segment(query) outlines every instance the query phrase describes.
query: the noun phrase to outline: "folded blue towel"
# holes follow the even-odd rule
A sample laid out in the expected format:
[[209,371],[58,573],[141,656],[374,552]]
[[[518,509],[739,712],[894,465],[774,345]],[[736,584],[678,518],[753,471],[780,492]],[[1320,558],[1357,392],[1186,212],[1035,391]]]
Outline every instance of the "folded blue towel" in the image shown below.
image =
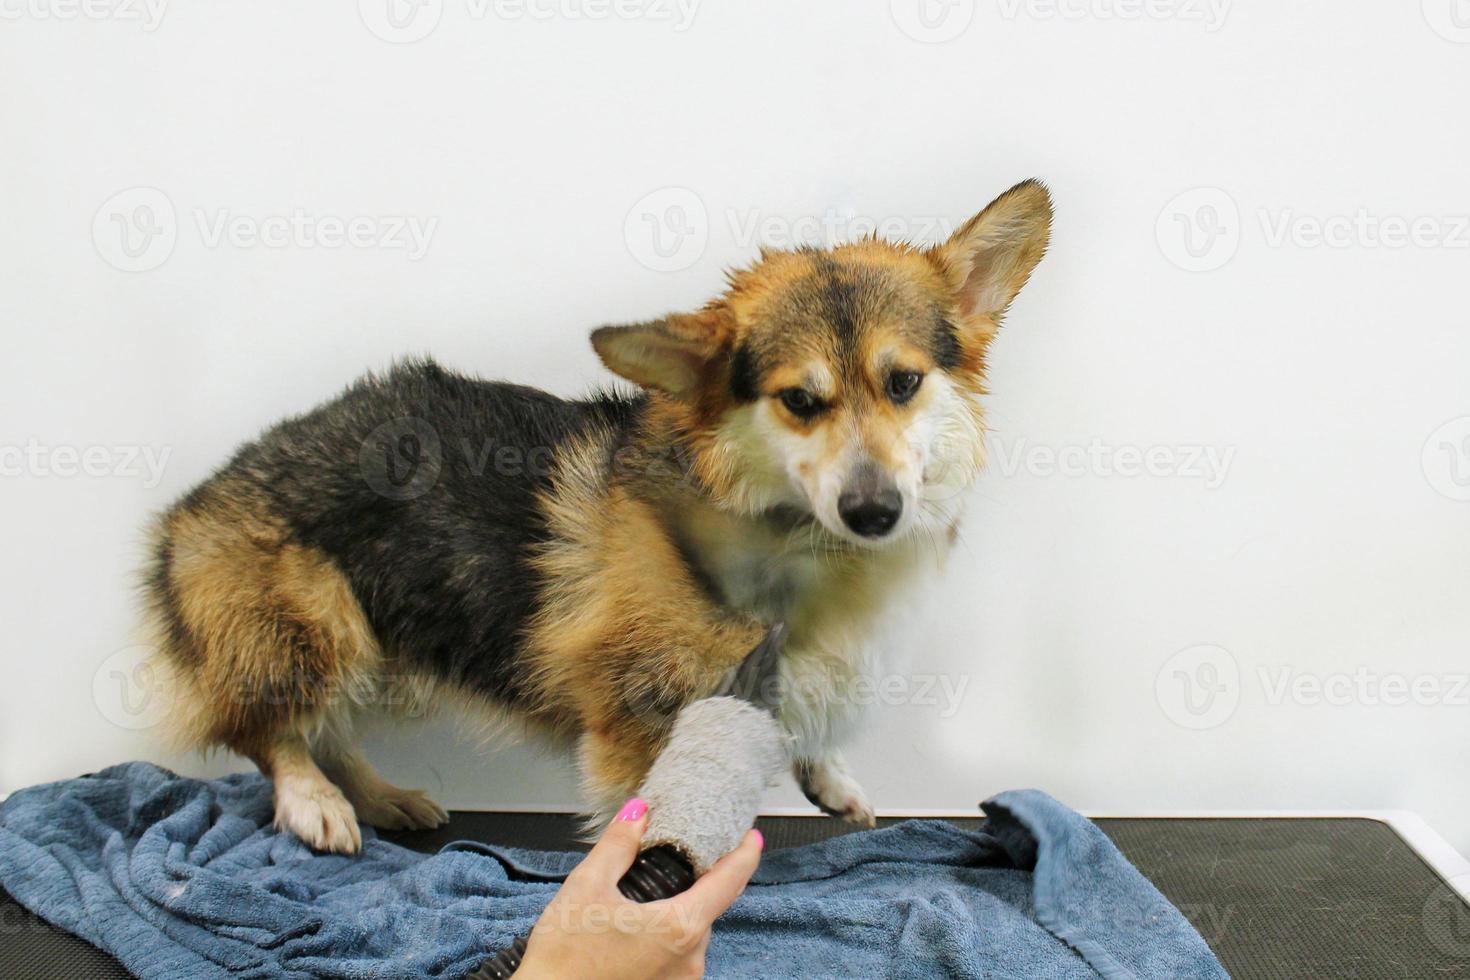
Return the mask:
[[[271,786],[257,774],[194,781],[145,763],[129,763],[89,776],[21,790],[0,805],[0,884],[28,909],[114,954],[129,969],[143,978],[460,978],[531,925],[580,855],[459,843],[430,856],[364,834],[364,851],[356,858],[315,854],[291,835],[272,832]],[[1094,825],[1039,791],[1003,792],[983,806],[990,819],[979,833],[925,820],[766,854],[752,885],[716,925],[708,956],[708,976],[718,977],[1211,978],[1227,976],[1195,930],[1122,856]]]

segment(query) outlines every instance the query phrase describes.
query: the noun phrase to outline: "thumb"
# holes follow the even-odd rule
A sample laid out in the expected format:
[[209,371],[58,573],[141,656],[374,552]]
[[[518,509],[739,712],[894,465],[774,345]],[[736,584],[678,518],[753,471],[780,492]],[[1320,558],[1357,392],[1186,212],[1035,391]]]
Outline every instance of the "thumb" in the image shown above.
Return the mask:
[[682,895],[668,900],[684,907],[695,921],[706,927],[712,924],[739,896],[758,867],[764,844],[763,837],[757,830],[750,830],[736,848],[722,857]]
[[618,880],[628,871],[639,852],[642,835],[646,825],[647,802],[635,796],[626,802],[576,870],[578,876],[587,880],[615,887]]

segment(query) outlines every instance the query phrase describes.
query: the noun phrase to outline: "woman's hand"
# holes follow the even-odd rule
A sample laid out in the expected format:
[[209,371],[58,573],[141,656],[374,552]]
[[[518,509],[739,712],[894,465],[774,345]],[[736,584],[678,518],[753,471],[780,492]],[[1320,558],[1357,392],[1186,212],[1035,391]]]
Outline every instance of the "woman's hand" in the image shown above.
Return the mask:
[[759,863],[763,840],[758,831],[749,831],[736,849],[723,857],[687,891],[670,899],[641,904],[622,897],[616,885],[638,855],[647,812],[646,803],[636,798],[627,803],[580,865],[571,872],[532,930],[521,966],[515,973],[516,980],[576,978],[580,980],[638,980],[702,977],[712,923],[740,895]]

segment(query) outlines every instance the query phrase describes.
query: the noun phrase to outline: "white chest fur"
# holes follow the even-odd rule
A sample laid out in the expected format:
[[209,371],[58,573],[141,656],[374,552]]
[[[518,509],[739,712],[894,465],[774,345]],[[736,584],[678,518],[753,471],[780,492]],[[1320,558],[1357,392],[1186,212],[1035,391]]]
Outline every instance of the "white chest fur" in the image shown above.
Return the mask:
[[783,696],[782,723],[797,739],[797,755],[820,755],[853,728],[885,668],[882,652],[873,635],[877,617],[901,602],[918,573],[937,564],[935,551],[928,542],[902,541],[880,551],[841,546],[810,522],[787,527],[766,520],[707,515],[686,525],[685,543],[692,558],[725,604],[770,622],[785,621],[790,631],[782,666]]

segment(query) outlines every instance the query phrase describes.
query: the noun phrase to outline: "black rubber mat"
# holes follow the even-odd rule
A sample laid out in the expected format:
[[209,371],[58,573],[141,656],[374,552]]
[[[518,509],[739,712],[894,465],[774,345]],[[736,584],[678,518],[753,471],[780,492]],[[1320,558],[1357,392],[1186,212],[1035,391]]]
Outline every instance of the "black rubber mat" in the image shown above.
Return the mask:
[[4,890],[0,888],[0,977],[5,980],[125,980],[131,976],[111,957],[82,940],[43,921],[15,902]]
[[[1195,924],[1234,978],[1415,979],[1470,977],[1470,910],[1388,826],[1370,820],[1108,819],[1096,821],[1131,861]],[[113,980],[129,976],[110,956],[36,918],[0,891],[0,980]],[[577,848],[575,818],[566,815],[458,812],[448,827],[432,832],[383,835],[406,846],[430,853],[449,841],[469,838],[512,846],[552,849]],[[825,817],[762,818],[768,848],[795,846],[853,830]],[[979,818],[952,821],[960,825],[979,826]]]

